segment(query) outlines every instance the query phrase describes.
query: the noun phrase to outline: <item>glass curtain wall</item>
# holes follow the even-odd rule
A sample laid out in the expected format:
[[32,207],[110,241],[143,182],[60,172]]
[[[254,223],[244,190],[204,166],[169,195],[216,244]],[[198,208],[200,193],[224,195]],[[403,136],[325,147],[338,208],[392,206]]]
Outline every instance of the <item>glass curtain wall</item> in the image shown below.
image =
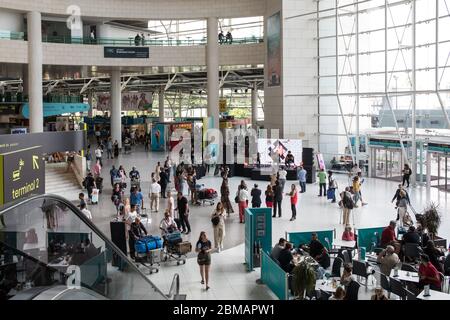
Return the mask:
[[318,79],[319,83],[320,139],[321,151],[329,158],[345,155],[350,158],[364,160],[365,156],[364,138],[366,134],[387,134],[403,141],[411,140],[412,150],[402,150],[404,158],[411,163],[415,163],[417,155],[412,151],[417,139],[436,136],[446,136],[449,140],[450,88],[450,0],[319,0],[316,12],[310,14],[310,18],[318,22],[319,62]]

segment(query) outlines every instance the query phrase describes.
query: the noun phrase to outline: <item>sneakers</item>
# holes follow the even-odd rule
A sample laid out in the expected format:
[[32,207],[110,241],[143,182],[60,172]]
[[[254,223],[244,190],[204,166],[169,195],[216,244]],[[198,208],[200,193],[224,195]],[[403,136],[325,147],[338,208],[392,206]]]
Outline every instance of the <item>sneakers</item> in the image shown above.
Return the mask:
[[219,247],[216,248],[218,253],[222,252],[221,251],[221,248]]

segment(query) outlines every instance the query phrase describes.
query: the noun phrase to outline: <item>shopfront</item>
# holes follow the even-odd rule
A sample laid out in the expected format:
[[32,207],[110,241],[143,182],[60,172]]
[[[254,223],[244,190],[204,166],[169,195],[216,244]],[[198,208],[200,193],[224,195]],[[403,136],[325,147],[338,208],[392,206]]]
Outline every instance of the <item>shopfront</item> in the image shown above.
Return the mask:
[[430,153],[430,160],[431,182],[431,187],[435,187],[442,191],[450,192],[450,145],[443,144],[437,143],[428,143],[428,150]]
[[402,172],[405,161],[402,149],[399,141],[380,139],[370,139],[369,146],[370,144],[370,156],[371,176],[375,178],[387,179],[400,182],[402,179]]

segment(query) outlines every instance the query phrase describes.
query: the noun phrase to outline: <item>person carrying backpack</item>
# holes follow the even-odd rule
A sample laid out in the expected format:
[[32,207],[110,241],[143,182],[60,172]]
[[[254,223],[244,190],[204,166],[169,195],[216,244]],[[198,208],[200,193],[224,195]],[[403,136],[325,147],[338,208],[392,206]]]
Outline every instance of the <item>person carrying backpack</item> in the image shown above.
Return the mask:
[[351,193],[349,191],[349,187],[348,187],[340,194],[341,198],[341,205],[343,212],[343,224],[345,225],[349,224],[349,219],[351,212],[354,207],[354,204]]

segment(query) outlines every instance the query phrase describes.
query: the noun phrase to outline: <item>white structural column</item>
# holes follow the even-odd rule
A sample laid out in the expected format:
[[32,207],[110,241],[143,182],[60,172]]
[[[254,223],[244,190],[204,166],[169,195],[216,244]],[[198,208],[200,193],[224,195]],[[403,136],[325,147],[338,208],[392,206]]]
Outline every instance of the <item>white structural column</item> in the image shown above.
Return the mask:
[[42,55],[41,16],[40,12],[27,12],[27,19],[28,49],[28,73],[29,107],[30,133],[43,132],[43,101],[42,78]]
[[121,81],[120,70],[114,69],[111,74],[111,135],[113,141],[117,140],[119,145],[120,150],[122,146],[121,135]]
[[210,17],[207,21],[207,47],[206,49],[207,75],[208,111],[208,116],[213,118],[213,127],[219,129],[219,47],[217,39],[218,25],[218,17]]
[[161,88],[158,95],[159,99],[159,120],[160,122],[164,122],[165,121],[164,110],[165,110],[164,105],[165,93],[163,89]]
[[252,117],[252,127],[255,129],[257,129],[258,111],[258,89],[256,84],[255,84],[251,91],[251,97]]

